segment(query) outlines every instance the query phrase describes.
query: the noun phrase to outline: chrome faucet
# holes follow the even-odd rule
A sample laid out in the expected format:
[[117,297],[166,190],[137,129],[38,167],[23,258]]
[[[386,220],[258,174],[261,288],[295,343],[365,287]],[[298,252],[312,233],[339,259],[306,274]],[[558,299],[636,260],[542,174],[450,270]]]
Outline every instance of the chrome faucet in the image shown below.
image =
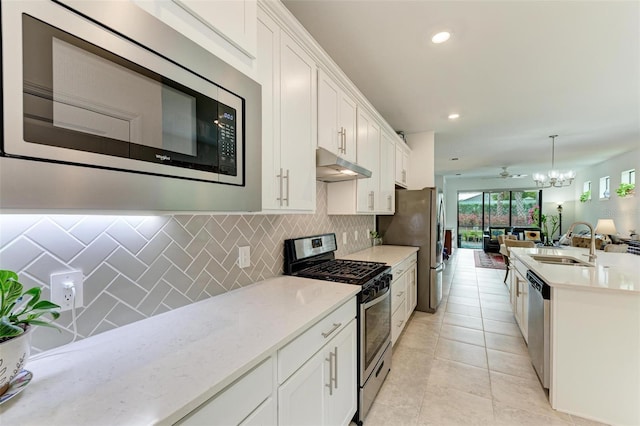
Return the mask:
[[597,256],[595,253],[595,232],[593,227],[590,223],[586,222],[573,222],[570,226],[567,232],[567,237],[570,237],[572,233],[575,226],[581,224],[588,226],[590,230],[590,249],[588,257],[590,262],[595,262]]

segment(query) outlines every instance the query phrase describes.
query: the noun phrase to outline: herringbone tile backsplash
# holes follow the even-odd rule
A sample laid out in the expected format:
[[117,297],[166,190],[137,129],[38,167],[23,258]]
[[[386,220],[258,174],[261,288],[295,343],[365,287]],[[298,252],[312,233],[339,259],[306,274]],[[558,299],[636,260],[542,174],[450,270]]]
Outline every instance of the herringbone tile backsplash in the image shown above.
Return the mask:
[[[327,216],[326,211],[326,183],[317,183],[317,212],[312,215],[291,214],[275,215],[185,215],[136,217],[130,216],[0,215],[0,269],[16,270],[26,289],[37,285],[43,288],[43,298],[49,298],[50,274],[80,269],[84,275],[84,307],[77,310],[77,324],[78,338],[84,338],[247,285],[283,273],[283,239],[332,232],[338,235],[338,257],[371,246],[365,231],[374,227],[373,216]],[[62,333],[40,328],[35,330],[32,343],[36,352],[69,343],[73,338],[71,310],[63,313],[57,323],[63,327]],[[251,249],[251,266],[241,270],[237,265],[238,247],[248,245]],[[347,230],[348,244],[342,245],[342,234]],[[357,229],[359,237],[357,242],[353,235]]]

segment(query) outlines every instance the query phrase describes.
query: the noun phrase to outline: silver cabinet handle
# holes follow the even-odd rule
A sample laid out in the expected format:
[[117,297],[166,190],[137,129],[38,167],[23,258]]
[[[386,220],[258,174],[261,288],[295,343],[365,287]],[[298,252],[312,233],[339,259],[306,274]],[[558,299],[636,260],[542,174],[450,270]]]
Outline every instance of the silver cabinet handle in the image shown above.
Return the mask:
[[282,178],[285,179],[286,179],[286,198],[283,199],[283,201],[286,201],[286,205],[287,207],[289,206],[290,190],[290,182],[289,169],[286,170],[286,175]]
[[401,320],[400,322],[399,320],[398,327],[401,327],[403,325],[404,321],[405,320]]
[[283,170],[281,167],[278,175],[277,176],[279,179],[279,196],[277,199],[278,202],[279,200],[279,205],[282,206],[283,204]]
[[390,195],[387,196],[388,204],[388,211],[391,211],[392,209],[392,196]]
[[406,170],[403,169],[402,172],[402,182],[405,183],[406,183]]
[[374,191],[370,191],[369,196],[369,209],[372,210],[374,209]]
[[396,273],[396,277],[397,275],[398,277],[404,273],[404,270],[403,269],[399,269]]
[[335,354],[332,352],[329,353],[329,358],[324,358],[326,359],[324,360],[329,362],[329,383],[324,385],[329,388],[329,395],[331,396],[333,392],[333,385],[335,372],[334,371],[334,364]]
[[325,339],[339,328],[342,324],[340,323],[333,323],[333,327],[327,332],[323,332],[321,333],[322,335]]
[[343,147],[343,130],[342,126],[338,132],[337,132],[339,137],[338,142],[338,152],[341,153],[342,153]]
[[335,389],[338,389],[338,348],[336,345],[334,351],[335,352],[334,363],[334,383]]
[[402,295],[406,292],[402,291],[395,296],[398,297],[402,296]]
[[346,128],[343,127],[342,130],[342,135],[343,153],[345,154],[347,153],[346,136]]

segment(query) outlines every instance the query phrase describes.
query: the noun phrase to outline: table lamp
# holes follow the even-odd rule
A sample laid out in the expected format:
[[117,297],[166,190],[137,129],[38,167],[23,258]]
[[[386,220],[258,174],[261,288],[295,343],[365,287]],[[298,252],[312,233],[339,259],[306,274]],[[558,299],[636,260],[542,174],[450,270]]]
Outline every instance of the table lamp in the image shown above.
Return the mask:
[[598,219],[598,221],[594,232],[597,234],[601,234],[605,235],[610,239],[611,234],[615,236],[617,232],[613,219]]

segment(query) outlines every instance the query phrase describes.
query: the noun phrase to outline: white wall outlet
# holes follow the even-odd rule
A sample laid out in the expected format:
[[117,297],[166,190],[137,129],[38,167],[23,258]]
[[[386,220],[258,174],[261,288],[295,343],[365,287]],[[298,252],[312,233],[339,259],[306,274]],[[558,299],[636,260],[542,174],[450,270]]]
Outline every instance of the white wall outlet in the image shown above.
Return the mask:
[[354,240],[357,241],[358,239],[358,232],[356,229],[354,232]]
[[76,308],[83,306],[83,285],[84,277],[82,271],[73,271],[64,273],[52,274],[50,277],[50,290],[51,294],[50,298],[51,302],[60,306],[60,311],[72,310],[74,299]]
[[369,237],[370,235],[370,229],[367,228],[366,231],[366,236]]
[[347,233],[345,232],[343,232],[343,245],[346,245],[347,243]]
[[250,246],[246,246],[242,247],[239,247],[239,251],[238,264],[240,268],[246,268],[250,266],[251,265],[250,258]]

